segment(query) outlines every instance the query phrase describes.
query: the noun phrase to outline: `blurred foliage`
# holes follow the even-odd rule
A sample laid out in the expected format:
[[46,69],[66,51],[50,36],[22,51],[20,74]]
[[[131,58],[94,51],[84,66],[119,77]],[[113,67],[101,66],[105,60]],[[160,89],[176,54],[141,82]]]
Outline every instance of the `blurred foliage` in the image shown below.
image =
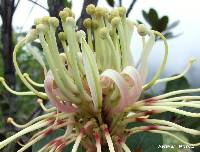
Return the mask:
[[[191,152],[199,152],[200,148],[196,147],[189,149],[186,148],[186,145],[169,136],[165,135],[154,134],[152,133],[142,132],[140,133],[136,133],[136,134],[129,137],[127,141],[127,145],[132,148],[130,149],[132,150],[140,152],[160,152],[158,151],[167,152],[180,152],[184,151]],[[181,115],[176,114],[169,112],[165,112],[163,113],[150,116],[150,118],[159,119],[170,121],[186,127],[191,128],[198,130],[200,129],[200,123],[199,118],[192,118]],[[182,78],[166,83],[164,91],[159,94],[163,94],[172,91],[191,88],[190,87],[190,85],[188,81],[185,77],[182,77]],[[185,133],[173,133],[180,137],[182,139],[191,143],[196,143],[200,141],[200,137],[198,136],[189,135]],[[184,110],[192,112],[200,112],[200,110],[199,109],[191,108],[183,108]],[[129,127],[143,126],[142,125],[146,123],[131,123],[130,122]],[[149,94],[149,93],[144,95],[144,98],[147,98],[152,97],[158,95],[153,93]],[[158,148],[160,144],[160,146],[165,145],[169,145],[172,147],[168,148]],[[182,148],[178,147],[182,145]]]
[[55,6],[55,4],[62,4],[64,8],[65,7],[71,8],[72,6],[72,0],[47,0],[48,5],[49,9],[50,10],[54,8],[54,7],[58,7],[60,6]]
[[[13,107],[9,105],[8,98],[6,95],[7,94],[7,90],[1,85],[0,86],[0,120],[4,120],[7,118],[3,118],[3,114],[9,112],[11,117],[15,118],[16,121],[23,124],[25,122],[29,119],[33,112],[38,106],[36,100],[37,98],[33,96],[15,96],[16,103],[16,107]],[[38,63],[34,60],[32,56],[28,51],[23,48],[22,47],[17,55],[18,64],[20,65],[20,69],[24,72],[29,73],[31,78],[37,82],[43,83],[42,82],[43,79],[40,78],[44,78],[43,73],[43,71]],[[3,140],[6,136],[10,136],[10,133],[6,131],[5,125],[6,127],[5,121],[0,121],[0,140]],[[24,84],[23,84],[18,76],[16,76],[16,90],[19,91],[26,91],[28,90]],[[2,59],[0,55],[0,57],[0,76],[3,76],[3,72]],[[19,34],[14,34],[16,37],[14,38],[16,43],[16,41],[17,37],[19,38]],[[11,149],[7,150],[10,151],[10,150]]]
[[[38,152],[39,150],[40,149],[44,146],[50,141],[51,141],[56,138],[63,135],[65,132],[65,131],[61,129],[57,129],[59,130],[56,130],[50,134],[45,138],[44,138],[36,143],[37,144],[34,144],[32,148],[32,152]],[[71,143],[70,145],[65,148],[63,152],[71,152],[74,143]],[[78,152],[83,152],[83,148],[80,146],[79,145]]]
[[163,140],[162,135],[158,134],[156,134],[145,132],[139,132],[141,133],[134,134],[127,139],[127,144],[130,149],[135,151],[138,152],[136,151],[145,152],[160,152],[163,150],[160,148],[158,148],[158,146],[163,144]]
[[[200,123],[199,118],[195,118],[187,117],[182,115],[176,114],[169,112],[163,112],[165,113],[158,114],[150,117],[150,118],[154,118],[166,120],[177,123],[178,124],[182,126],[198,130],[200,130]],[[184,149],[185,144],[181,143],[175,139],[166,135],[163,135],[163,145],[175,145],[175,148],[173,148],[163,149],[163,152],[180,152],[186,150],[184,151],[199,152],[200,150],[200,148],[199,147],[195,147],[190,149]],[[173,91],[179,90],[186,89],[190,88],[190,85],[186,77],[182,77],[182,78],[166,83],[165,89],[161,94]],[[200,137],[199,136],[189,135],[185,133],[174,133],[178,136],[187,141],[191,143],[196,143],[200,141]],[[181,108],[184,110],[195,113],[200,113],[200,109],[190,108],[186,107],[188,108]],[[177,147],[180,145],[183,145],[183,149]],[[194,95],[192,94],[180,94],[183,95]]]
[[106,0],[109,6],[110,5],[112,7],[114,7],[115,4],[115,0]]
[[[2,66],[3,68],[3,64],[2,55],[0,53],[0,76],[1,76],[5,75],[3,74],[4,72]],[[0,85],[0,89],[1,91],[1,87]]]
[[[161,152],[162,150],[163,149],[158,149],[158,146],[163,144],[163,140],[162,135],[158,134],[155,134],[147,132],[140,132],[132,135],[128,138],[126,143],[131,150],[143,152]],[[145,126],[148,124],[144,123],[136,122],[138,123],[130,123],[128,126],[128,128],[136,127],[145,125]]]
[[64,0],[64,7],[66,7],[71,8],[72,6],[72,0]]
[[[181,21],[177,20],[173,22],[170,25],[169,21],[169,17],[166,15],[163,16],[159,18],[158,12],[153,8],[150,8],[149,11],[142,10],[142,13],[143,17],[147,23],[148,23],[152,30],[155,30],[160,32],[168,39],[174,38],[180,36],[178,35],[182,35],[180,33],[178,34],[174,34],[171,30],[175,28],[180,22]],[[115,5],[115,0],[106,0],[106,1],[109,6],[114,7]],[[128,9],[132,9],[135,4],[134,2],[132,6],[131,3]],[[143,24],[142,21],[138,20],[137,19],[138,23]],[[159,39],[158,37],[157,39]]]
[[[163,145],[167,146],[171,146],[168,148],[164,148],[163,147],[162,152],[183,152],[184,150],[188,150],[185,152],[189,152],[190,149],[185,147],[187,146],[186,145],[175,139],[166,135],[163,135]],[[175,135],[188,142],[188,140],[186,136],[182,133],[172,133]]]
[[[3,68],[3,64],[2,55],[0,52],[0,76],[4,76],[3,75],[4,72],[2,66]],[[2,43],[0,43],[0,51],[2,48]],[[0,33],[0,41],[1,39],[1,32]],[[1,26],[0,25],[0,29],[1,31]],[[1,91],[1,87],[0,85],[0,89]]]
[[[177,79],[178,80],[168,82],[166,85],[165,92],[169,92],[182,89],[187,89],[191,86],[190,85],[188,81],[185,77],[184,77]],[[172,75],[175,76],[177,75]]]
[[[181,34],[174,34],[171,30],[176,27],[179,23],[181,21],[175,21],[170,24],[169,23],[169,17],[167,16],[166,15],[159,18],[158,14],[156,10],[152,8],[150,8],[148,12],[144,10],[143,9],[142,14],[145,20],[150,26],[152,30],[155,30],[161,32],[167,39],[174,38],[180,35]],[[138,20],[139,23],[143,23],[142,22]]]

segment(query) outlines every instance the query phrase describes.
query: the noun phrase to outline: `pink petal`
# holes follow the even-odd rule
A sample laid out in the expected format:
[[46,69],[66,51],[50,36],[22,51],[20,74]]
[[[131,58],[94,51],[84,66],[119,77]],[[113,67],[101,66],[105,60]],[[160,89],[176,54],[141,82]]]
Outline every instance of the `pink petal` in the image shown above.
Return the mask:
[[126,82],[122,76],[117,72],[116,71],[111,69],[108,69],[102,73],[101,76],[102,77],[106,77],[111,79],[116,84],[119,89],[121,97],[120,101],[119,101],[118,105],[115,109],[114,111],[117,112],[122,112],[123,110],[127,105],[130,101],[129,102],[130,98],[129,93],[128,86]]
[[135,68],[131,66],[127,66],[122,72],[123,75],[127,75],[132,81],[133,83],[133,87],[131,88],[130,95],[131,99],[129,104],[130,104],[137,101],[141,94],[142,90],[142,81],[139,73]]
[[[49,71],[46,76],[44,83],[44,87],[48,97],[53,106],[54,106],[60,111],[66,113],[72,113],[77,112],[77,108],[74,107],[71,103],[66,101],[62,103],[60,103],[64,100],[60,100],[63,99],[64,97],[60,91],[59,88],[55,89],[53,89],[53,83],[54,79],[51,71]],[[59,97],[62,99],[59,99],[57,98]]]

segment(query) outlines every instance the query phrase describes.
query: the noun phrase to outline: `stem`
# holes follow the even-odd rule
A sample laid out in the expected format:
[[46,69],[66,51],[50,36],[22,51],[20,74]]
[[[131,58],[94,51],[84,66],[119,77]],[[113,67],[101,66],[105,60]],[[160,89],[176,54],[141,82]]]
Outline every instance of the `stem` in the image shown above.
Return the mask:
[[47,97],[46,93],[40,92],[34,89],[24,77],[22,73],[19,68],[18,63],[17,65],[17,60],[16,56],[19,49],[21,47],[25,44],[26,38],[25,38],[19,42],[15,47],[13,54],[13,61],[16,71],[16,72],[22,81],[27,87],[28,88],[38,96],[41,98],[46,99],[47,99]]
[[154,34],[155,34],[159,36],[161,36],[159,37],[163,40],[165,47],[165,53],[164,58],[161,65],[156,73],[150,82],[147,83],[143,88],[143,90],[147,90],[148,89],[156,83],[156,81],[159,77],[163,71],[167,61],[168,53],[168,45],[166,39],[160,32],[154,31],[153,30]]

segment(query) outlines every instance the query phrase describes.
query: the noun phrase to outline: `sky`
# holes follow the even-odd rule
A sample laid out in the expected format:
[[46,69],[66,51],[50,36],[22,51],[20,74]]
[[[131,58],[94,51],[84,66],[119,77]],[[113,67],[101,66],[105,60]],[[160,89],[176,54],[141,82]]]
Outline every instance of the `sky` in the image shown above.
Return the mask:
[[[180,20],[180,24],[172,31],[176,34],[181,33],[181,36],[170,40],[168,40],[169,46],[169,53],[168,62],[166,66],[165,70],[162,76],[169,76],[182,71],[187,64],[190,57],[194,57],[198,59],[196,63],[191,70],[187,75],[187,76],[194,87],[200,87],[200,83],[199,79],[200,75],[200,30],[199,31],[200,23],[199,17],[200,11],[200,0],[138,0],[135,5],[129,16],[129,18],[134,20],[138,19],[143,21],[142,15],[141,11],[144,10],[148,11],[150,7],[158,10],[159,16],[168,15],[171,23],[176,20]],[[21,0],[15,14],[14,13],[13,27],[19,31],[21,27],[23,31],[28,31],[33,23],[34,18],[40,17],[48,15],[47,11],[36,5],[27,0]],[[159,66],[163,56],[164,52],[164,47],[162,42],[158,42],[154,48],[151,54],[149,59],[150,75],[152,76],[153,73],[155,73]],[[140,54],[141,50],[141,43],[135,34],[134,36],[131,45],[133,52],[134,59],[137,60]],[[75,13],[77,18],[80,14],[82,7],[83,0],[73,0],[74,3],[72,8]],[[105,0],[99,0],[98,5],[105,7],[110,8],[107,4]],[[38,0],[37,2],[43,6],[47,8],[46,0]],[[127,8],[132,0],[124,0],[123,6]],[[79,1],[79,4],[74,2]]]

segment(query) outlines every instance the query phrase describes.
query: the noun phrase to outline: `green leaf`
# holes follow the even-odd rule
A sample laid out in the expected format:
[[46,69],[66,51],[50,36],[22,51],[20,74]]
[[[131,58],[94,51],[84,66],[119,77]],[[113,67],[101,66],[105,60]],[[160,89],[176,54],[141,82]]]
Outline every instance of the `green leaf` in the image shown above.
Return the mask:
[[188,81],[185,77],[182,77],[182,78],[172,81],[168,82],[166,85],[165,92],[169,92],[173,91],[178,90],[186,89],[190,87],[190,85]]
[[[142,9],[142,14],[145,20],[151,27],[151,29],[161,32],[167,39],[178,37],[181,34],[177,34],[175,35],[169,30],[175,27],[179,24],[179,21],[176,21],[171,24],[168,26],[169,21],[169,17],[165,15],[166,16],[162,16],[159,20],[159,17],[157,11],[154,9],[152,8],[148,11],[150,12],[147,12],[143,10]],[[157,37],[156,40],[160,40],[161,39]],[[140,24],[141,24],[141,22],[137,22]]]
[[113,0],[106,0],[108,4],[112,7],[114,7],[115,1]]
[[[192,143],[199,143],[200,139],[200,136],[188,136],[189,142]],[[193,152],[199,152],[200,151],[200,147],[198,146],[195,147],[191,149]],[[196,127],[198,128],[195,129],[200,130],[200,122],[199,120]],[[198,126],[199,127],[197,127],[197,126]]]
[[145,20],[150,24],[150,22],[148,14],[146,11],[142,10],[142,14]]
[[3,70],[4,65],[3,61],[2,54],[0,54],[0,76],[3,76],[4,74],[4,68]]
[[168,39],[175,37],[174,36],[172,32],[168,32],[163,35]]
[[163,120],[172,121],[177,117],[174,116],[177,116],[173,113],[169,112],[163,112],[163,113],[152,115],[149,117],[152,119],[159,119]]
[[[163,145],[167,145],[168,147],[168,145],[171,147],[167,148],[163,148],[162,151],[163,152],[182,152],[180,151],[185,149],[181,146],[186,146],[186,145],[174,138],[166,135],[163,135]],[[179,137],[185,141],[188,141],[187,137],[182,133],[172,133],[175,135]]]
[[148,15],[150,24],[152,27],[152,29],[156,30],[158,25],[159,21],[158,15],[155,9],[151,8],[149,11],[149,14]]
[[[196,130],[200,129],[200,127],[199,129],[200,123],[199,118],[193,118],[191,119],[190,117],[186,117],[181,115],[179,115],[178,120],[179,120],[179,124],[184,126],[188,128],[198,129]],[[184,110],[194,113],[200,113],[200,110],[199,109],[191,108],[184,108]]]
[[34,144],[32,148],[32,152],[38,152],[39,150],[40,149],[44,146],[49,142],[58,137],[63,135],[65,133],[64,130],[59,129],[53,132],[45,138],[44,138],[36,143],[37,144]]
[[163,16],[160,20],[159,18],[158,28],[157,26],[158,29],[156,29],[160,32],[162,32],[166,30],[169,19],[168,16]]
[[132,151],[139,148],[140,149],[145,152],[161,152],[162,150],[163,149],[159,149],[158,146],[163,144],[163,143],[162,139],[163,141],[162,135],[158,134],[151,133],[147,132],[142,132],[135,134],[131,136],[127,139],[127,144],[128,146],[131,150]]
[[168,39],[174,38],[179,36],[183,34],[182,33],[176,34],[175,35],[171,32],[168,32],[163,35]]
[[[2,111],[0,111],[0,120],[3,120],[3,112]],[[3,121],[0,121],[0,128],[3,128]],[[1,138],[0,139],[1,139]],[[1,140],[2,141],[2,140]]]
[[[65,132],[65,130],[61,129],[57,129],[59,130],[56,130],[50,134],[45,138],[43,138],[43,139],[39,141],[35,144],[32,146],[32,152],[38,152],[38,150],[42,148],[44,146],[49,142],[58,137],[62,136]],[[63,152],[71,152],[72,148],[74,143],[72,143],[66,147]],[[80,145],[78,149],[78,152],[83,152],[84,150],[82,146]]]
[[[186,117],[182,115],[175,115],[175,122],[182,126],[189,128],[196,129],[196,130],[200,130],[200,122],[198,118],[192,118],[191,120],[191,117]],[[181,78],[167,83],[166,88],[166,92],[175,91],[175,90],[186,89],[190,87],[190,85],[185,77],[183,77]],[[190,143],[198,143],[200,140],[200,136],[197,136],[185,134],[185,136],[182,135],[181,138],[184,139],[184,138],[189,140]],[[200,111],[199,109],[186,107],[180,109],[194,113],[199,113]],[[192,150],[194,152],[199,152],[200,150],[200,148],[199,147],[195,147],[189,150]],[[170,137],[166,137],[165,139],[167,138],[172,141]],[[162,151],[165,152],[172,152],[172,151],[167,150],[169,151]],[[183,145],[185,144],[181,144],[179,145]],[[180,149],[177,151],[181,151]],[[177,152],[175,151],[177,150],[173,151],[173,152]]]
[[147,12],[143,10],[142,13],[145,20],[151,25],[152,29],[157,30],[158,25],[159,21],[158,15],[155,9],[151,8],[147,14]]
[[175,21],[168,26],[167,29],[168,30],[170,30],[176,27],[180,22],[178,19],[177,21]]
[[71,8],[72,6],[72,0],[64,0],[64,7],[66,7]]
[[143,24],[143,22],[139,20],[137,20],[138,24]]
[[[163,144],[163,140],[162,135],[148,132],[139,132],[141,133],[137,133],[132,135],[127,139],[126,143],[128,147],[129,147],[131,151],[135,151],[137,148],[137,150],[139,149],[143,152],[161,152],[162,150],[163,149],[159,149],[158,146]],[[128,128],[129,128],[137,126],[141,126],[145,124],[146,123],[131,123]]]
[[[179,124],[185,127],[190,128],[197,130],[200,130],[200,123],[199,118],[192,118],[191,120],[191,117],[187,117],[180,115],[176,117],[178,118],[177,119],[179,123]],[[188,139],[190,143],[198,143],[200,140],[200,136],[190,135],[186,134]],[[200,113],[200,109],[196,108],[192,108],[186,107],[182,110],[188,111],[194,113]],[[198,152],[200,151],[200,147],[198,146],[199,147],[195,147],[191,149],[194,152]]]

